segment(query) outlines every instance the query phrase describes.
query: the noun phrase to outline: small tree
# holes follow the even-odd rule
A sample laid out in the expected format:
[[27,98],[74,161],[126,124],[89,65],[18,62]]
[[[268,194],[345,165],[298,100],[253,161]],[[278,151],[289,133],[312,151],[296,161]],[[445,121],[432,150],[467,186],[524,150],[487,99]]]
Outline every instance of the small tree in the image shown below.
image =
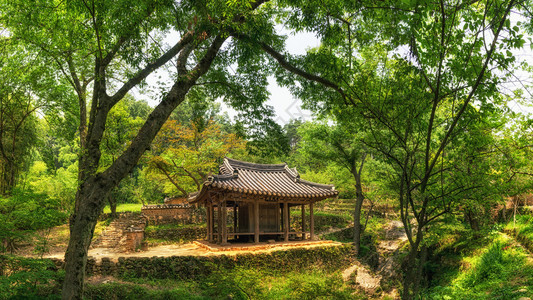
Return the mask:
[[[233,133],[226,133],[221,130],[221,126],[213,121],[208,121],[202,130],[194,123],[187,125],[180,124],[176,121],[172,120],[166,123],[155,140],[152,147],[163,153],[152,156],[148,164],[151,171],[154,176],[162,176],[170,182],[174,188],[178,191],[180,196],[185,197],[189,193],[200,189],[202,183],[206,180],[209,173],[216,173],[219,164],[225,156],[235,153],[243,152],[245,148],[245,142]],[[170,189],[168,192],[174,193]]]
[[362,176],[363,169],[367,155],[366,146],[360,141],[361,137],[357,135],[357,131],[349,126],[344,126],[340,124],[335,120],[328,120],[333,124],[329,126],[327,121],[323,123],[306,123],[301,126],[298,131],[301,137],[298,150],[305,156],[310,157],[314,160],[323,160],[327,163],[332,162],[344,168],[349,171],[355,181],[356,201],[353,214],[354,218],[354,234],[353,239],[356,251],[359,252],[362,231],[361,220],[361,215],[362,207],[365,197],[363,193]]

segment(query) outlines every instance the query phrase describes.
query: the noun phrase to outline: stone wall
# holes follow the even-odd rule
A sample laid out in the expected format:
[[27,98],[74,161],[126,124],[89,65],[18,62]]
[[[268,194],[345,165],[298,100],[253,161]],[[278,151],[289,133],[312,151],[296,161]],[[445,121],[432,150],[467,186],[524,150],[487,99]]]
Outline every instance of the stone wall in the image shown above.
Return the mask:
[[164,204],[160,205],[144,205],[141,210],[143,215],[147,220],[149,225],[168,224],[188,224],[205,222],[205,208],[202,207],[198,208],[194,206],[178,204]]
[[193,208],[187,205],[171,204],[165,204],[161,205],[144,205],[141,210],[142,213],[146,218],[149,224],[157,224],[178,223],[189,224],[192,220],[192,214]]
[[[136,218],[141,216],[141,212],[118,212],[116,216],[115,217],[120,219],[121,218]],[[112,217],[111,213],[102,213],[98,218],[99,221],[103,221],[108,219]]]
[[142,242],[144,238],[144,228],[129,228],[125,231],[126,239],[124,244],[124,248],[128,251],[134,251],[140,248]]
[[[86,272],[88,276],[99,275],[126,276],[140,278],[175,279],[192,279],[210,275],[214,272],[222,270],[229,270],[239,267],[270,270],[282,272],[297,271],[308,269],[320,268],[324,270],[337,270],[352,264],[354,257],[353,246],[348,244],[340,246],[325,246],[308,249],[298,248],[269,252],[239,254],[232,256],[221,255],[203,256],[137,257],[121,257],[116,261],[103,257],[99,263],[92,257],[88,257]],[[59,259],[53,259],[57,269],[64,267],[63,261]]]

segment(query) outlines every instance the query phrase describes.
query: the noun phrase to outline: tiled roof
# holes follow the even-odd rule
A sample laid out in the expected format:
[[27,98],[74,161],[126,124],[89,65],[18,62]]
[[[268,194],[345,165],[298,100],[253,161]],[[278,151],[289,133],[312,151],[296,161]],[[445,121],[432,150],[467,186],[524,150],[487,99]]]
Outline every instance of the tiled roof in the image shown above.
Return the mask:
[[245,194],[274,196],[288,198],[319,198],[323,199],[336,196],[338,194],[333,185],[328,185],[315,183],[300,179],[298,172],[295,168],[291,169],[285,164],[259,164],[240,161],[228,158],[224,158],[224,162],[220,167],[220,175],[210,176],[204,184],[199,192],[190,194],[189,201],[198,201],[209,190],[222,190],[238,192]]

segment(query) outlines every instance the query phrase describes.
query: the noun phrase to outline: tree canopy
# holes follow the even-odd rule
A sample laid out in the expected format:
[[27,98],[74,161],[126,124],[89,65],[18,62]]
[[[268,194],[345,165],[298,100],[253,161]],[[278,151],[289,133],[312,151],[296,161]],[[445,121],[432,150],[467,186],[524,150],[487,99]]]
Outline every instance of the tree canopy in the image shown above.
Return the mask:
[[[409,241],[402,298],[409,299],[417,297],[428,246],[440,224],[460,210],[473,230],[484,224],[481,216],[503,197],[515,196],[531,189],[531,117],[508,109],[509,104],[525,97],[523,91],[504,92],[515,71],[529,66],[513,53],[524,48],[533,29],[531,0],[436,1],[416,0],[355,1],[227,1],[115,0],[34,1],[4,0],[0,2],[0,72],[7,75],[0,78],[0,194],[11,194],[21,182],[36,193],[31,199],[44,195],[70,213],[70,238],[66,259],[62,299],[80,299],[83,292],[87,254],[98,218],[108,200],[116,193],[144,201],[144,193],[178,194],[182,196],[197,189],[225,155],[235,155],[259,162],[294,161],[314,177],[309,164],[326,165],[328,181],[355,186],[355,244],[359,244],[361,208],[366,175],[393,199]],[[271,75],[314,113],[314,121],[306,123],[295,121],[284,126],[274,121],[274,109],[265,104],[269,96],[266,79]],[[321,44],[300,55],[292,55],[285,47],[285,33],[313,32]],[[157,98],[148,102],[134,99],[137,90],[157,90]],[[220,112],[221,100],[238,112],[235,121]],[[164,69],[168,77],[148,88],[148,79]],[[368,159],[377,172],[388,173],[379,179],[362,168]]]

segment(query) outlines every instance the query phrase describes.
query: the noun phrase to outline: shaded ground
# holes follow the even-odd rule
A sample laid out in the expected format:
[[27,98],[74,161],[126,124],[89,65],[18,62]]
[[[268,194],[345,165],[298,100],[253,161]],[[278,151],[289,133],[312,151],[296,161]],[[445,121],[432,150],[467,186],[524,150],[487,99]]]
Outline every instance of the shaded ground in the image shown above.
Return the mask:
[[[29,241],[18,246],[15,254],[21,256],[28,256],[37,257],[41,255],[36,250],[36,245],[41,244],[44,238],[46,241],[45,248],[47,248],[47,253],[42,257],[49,257],[49,255],[60,253],[64,254],[67,248],[70,234],[68,223],[48,229],[37,231],[35,235]],[[94,242],[102,233],[107,224],[104,222],[99,222],[97,223],[93,237]]]
[[39,243],[39,239],[46,239],[45,247],[48,248],[48,253],[55,253],[60,252],[64,253],[67,247],[69,238],[69,229],[67,224],[57,226],[49,229],[37,231],[35,236],[31,237],[31,239],[26,243],[22,244],[17,247],[16,254],[22,256],[36,256],[40,255],[35,251],[35,245]]

